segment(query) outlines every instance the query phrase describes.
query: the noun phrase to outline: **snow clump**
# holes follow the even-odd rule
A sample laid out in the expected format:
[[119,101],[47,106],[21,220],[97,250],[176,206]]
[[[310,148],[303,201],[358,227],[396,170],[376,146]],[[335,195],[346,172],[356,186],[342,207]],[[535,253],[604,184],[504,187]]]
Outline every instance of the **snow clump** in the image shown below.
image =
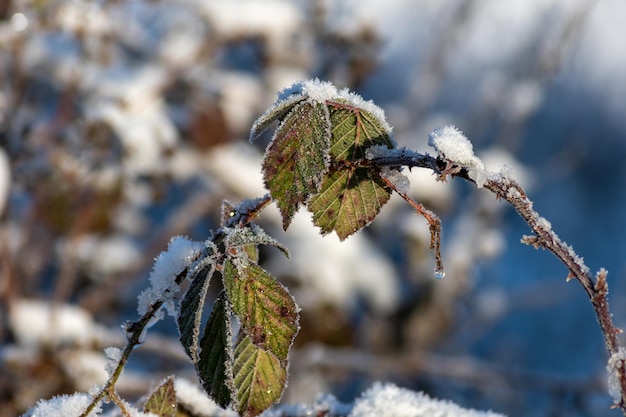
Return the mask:
[[452,402],[433,399],[423,393],[397,387],[393,384],[384,384],[377,382],[356,401],[349,417],[372,417],[383,416],[406,417],[504,417],[503,415],[489,411],[480,411],[469,409],[465,409]]
[[483,163],[474,153],[472,144],[466,136],[462,132],[452,125],[448,125],[434,130],[429,136],[428,144],[436,150],[438,155],[462,167],[467,169],[469,177],[481,188],[487,180],[488,174]]
[[[175,280],[178,274],[179,274],[192,263],[203,246],[202,242],[193,242],[181,236],[176,236],[170,240],[167,251],[163,252],[156,258],[150,278],[151,287],[145,290],[139,295],[138,310],[139,315],[144,315],[153,303],[159,300],[164,300],[163,306],[173,317],[177,317],[177,309],[174,300],[174,294],[178,292],[179,287]],[[156,320],[161,319],[162,312],[160,310],[157,314]]]

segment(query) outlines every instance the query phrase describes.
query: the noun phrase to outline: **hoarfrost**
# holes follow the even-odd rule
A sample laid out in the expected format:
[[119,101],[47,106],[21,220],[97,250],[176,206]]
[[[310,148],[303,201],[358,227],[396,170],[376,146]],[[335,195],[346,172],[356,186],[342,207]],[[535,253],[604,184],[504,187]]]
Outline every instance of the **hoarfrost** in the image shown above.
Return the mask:
[[[177,275],[179,274],[193,261],[197,254],[202,248],[203,244],[199,242],[193,242],[181,236],[176,236],[170,240],[167,251],[161,253],[156,259],[150,278],[151,287],[145,290],[139,295],[138,312],[140,315],[144,315],[153,303],[159,300],[164,300],[163,306],[173,317],[177,317],[177,309],[176,304],[173,299],[174,294],[179,290],[179,286],[175,281]],[[158,312],[157,319],[162,318],[162,312]]]
[[472,144],[466,136],[459,130],[452,125],[448,125],[434,130],[429,136],[428,144],[434,148],[440,156],[467,169],[469,177],[481,188],[487,179],[488,174],[482,161],[474,155]]
[[280,105],[280,101],[291,99],[293,100],[293,96],[305,96],[316,102],[322,103],[326,103],[327,101],[342,100],[347,104],[371,113],[378,121],[389,136],[392,134],[392,128],[387,121],[384,111],[372,101],[363,99],[361,96],[350,91],[347,88],[339,90],[331,83],[327,81],[322,81],[316,78],[312,80],[307,80],[296,83],[279,93],[279,103],[274,104],[276,106]]
[[552,229],[551,223],[546,219],[543,217],[538,217],[537,220],[538,225],[547,231],[551,231]]
[[610,357],[607,365],[608,377],[608,391],[616,404],[619,404],[622,400],[622,392],[620,378],[624,376],[623,374],[626,366],[626,348],[620,346],[620,349]]
[[[40,400],[35,407],[27,411],[22,417],[78,417],[84,412],[91,402],[93,398],[88,394],[80,393],[76,393],[71,395],[63,395],[55,397],[49,400]],[[98,405],[87,417],[94,417],[103,410]]]
[[108,347],[104,349],[107,360],[106,366],[105,368],[108,375],[112,376],[120,361],[122,356],[122,352],[121,349],[114,347]]
[[465,409],[451,402],[447,401],[432,399],[427,395],[421,392],[416,392],[401,388],[391,384],[382,384],[378,381],[356,401],[349,417],[374,417],[383,416],[406,417],[500,417],[504,415],[488,411],[480,411],[469,409]]

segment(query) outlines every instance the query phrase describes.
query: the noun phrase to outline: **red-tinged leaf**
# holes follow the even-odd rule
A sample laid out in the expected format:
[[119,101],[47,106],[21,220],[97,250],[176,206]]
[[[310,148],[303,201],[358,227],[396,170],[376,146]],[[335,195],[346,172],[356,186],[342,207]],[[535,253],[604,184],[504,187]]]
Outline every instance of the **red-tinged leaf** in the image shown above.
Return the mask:
[[273,353],[282,363],[286,362],[289,351],[298,330],[298,310],[295,301],[284,286],[258,265],[244,258],[239,258],[225,262],[224,273],[224,283],[233,311],[240,320],[242,328],[255,345]]
[[284,119],[276,131],[273,139],[266,152],[263,164],[263,172],[265,184],[279,208],[283,218],[283,228],[287,228],[300,205],[306,202],[311,194],[315,193],[319,190],[322,176],[328,170],[328,151],[330,143],[329,117],[328,110],[324,104],[305,101],[297,104],[294,108]]
[[373,220],[390,197],[390,192],[385,186],[378,174],[368,169],[356,169],[352,168],[340,170],[326,175],[321,190],[308,204],[308,208],[313,214],[313,220],[315,225],[321,228],[322,235],[332,231],[336,232],[339,238],[343,240],[352,234],[366,226]]
[[[384,183],[379,173],[368,168],[357,168],[347,163],[343,165],[334,163],[334,170],[324,175],[320,191],[309,200],[307,207],[313,214],[314,223],[321,228],[323,234],[335,231],[342,240],[369,224],[378,214],[383,205],[390,199],[391,191]],[[393,143],[381,121],[373,114],[351,105],[338,101],[329,103],[332,131],[330,154],[333,161],[353,161],[364,157],[366,148],[375,145],[382,145],[392,148]]]
[[349,160],[350,161],[359,159],[365,157],[365,150],[369,147],[375,145],[385,145],[390,148],[395,147],[386,129],[377,116],[363,109],[339,101],[328,103],[330,114],[332,139],[331,137],[330,153],[333,159],[337,161]]

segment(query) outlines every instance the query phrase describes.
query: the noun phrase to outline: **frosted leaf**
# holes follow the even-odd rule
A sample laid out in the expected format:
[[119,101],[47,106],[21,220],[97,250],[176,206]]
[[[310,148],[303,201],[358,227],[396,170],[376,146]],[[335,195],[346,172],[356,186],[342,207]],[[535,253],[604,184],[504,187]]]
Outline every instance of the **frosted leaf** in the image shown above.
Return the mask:
[[616,405],[622,402],[622,389],[620,381],[620,376],[623,377],[623,373],[626,366],[625,364],[626,360],[626,350],[624,347],[620,347],[620,349],[610,357],[607,365],[608,377],[608,391]]
[[[143,291],[138,298],[138,314],[143,315],[147,312],[151,305],[157,301],[162,300],[164,308],[173,316],[177,317],[177,308],[173,298],[174,294],[178,292],[179,287],[175,280],[178,275],[194,261],[199,252],[203,248],[203,244],[199,242],[193,242],[181,236],[171,238],[168,246],[168,250],[161,253],[156,258],[150,278],[151,287]],[[155,319],[161,319],[163,314],[159,312]]]
[[465,409],[449,401],[433,399],[421,392],[416,392],[400,388],[392,384],[382,384],[377,382],[356,401],[349,417],[374,417],[383,416],[408,417],[503,417],[503,415],[489,411],[480,411],[469,409]]
[[276,247],[288,257],[289,257],[289,252],[287,248],[275,239],[267,234],[261,227],[255,224],[252,224],[248,227],[243,227],[237,226],[233,228],[224,228],[226,235],[226,248],[240,248],[246,245],[270,245]]
[[339,98],[346,101],[349,104],[370,113],[376,117],[384,129],[387,135],[391,137],[393,128],[388,123],[385,116],[384,110],[377,105],[371,100],[366,100],[356,93],[350,92],[348,89],[344,89],[339,92]]
[[298,97],[304,96],[318,103],[325,103],[329,101],[343,100],[347,104],[359,108],[372,114],[382,126],[386,133],[391,137],[392,128],[387,121],[383,109],[376,105],[373,101],[364,99],[359,95],[351,92],[347,89],[338,90],[333,84],[327,81],[322,81],[316,78],[312,80],[307,80],[296,83],[279,93],[279,102],[273,106],[278,106],[280,101],[291,100],[298,100]]
[[[40,400],[37,405],[26,412],[22,417],[77,417],[82,414],[93,400],[91,395],[83,393],[76,393],[71,395],[63,395],[55,397],[49,400]],[[102,411],[98,404],[88,415],[88,417],[94,417]]]
[[469,177],[481,188],[488,178],[488,174],[482,161],[474,155],[472,144],[464,134],[453,126],[447,126],[435,129],[429,136],[428,142],[431,147],[435,148],[439,156],[456,164],[467,169]]

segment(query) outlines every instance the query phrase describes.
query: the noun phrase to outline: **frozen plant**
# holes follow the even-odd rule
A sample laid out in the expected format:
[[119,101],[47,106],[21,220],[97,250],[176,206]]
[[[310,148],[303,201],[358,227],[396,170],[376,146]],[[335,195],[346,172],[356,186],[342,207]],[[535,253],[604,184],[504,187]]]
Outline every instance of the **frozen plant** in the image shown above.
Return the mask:
[[[237,204],[223,203],[221,226],[204,243],[195,243],[179,236],[171,241],[167,252],[157,258],[150,278],[151,288],[140,295],[139,320],[125,325],[128,342],[123,351],[107,350],[109,378],[105,385],[96,390],[88,406],[78,414],[75,403],[84,402],[83,394],[71,401],[64,399],[40,404],[28,415],[39,416],[39,410],[71,405],[64,415],[95,416],[104,400],[114,401],[124,416],[153,414],[172,417],[178,405],[173,379],[166,380],[147,399],[141,412],[126,403],[116,392],[115,385],[134,348],[144,340],[146,330],[164,316],[162,308],[175,316],[180,332],[180,342],[194,365],[205,392],[220,406],[232,409],[243,416],[257,416],[280,400],[286,384],[290,350],[299,328],[299,308],[287,289],[259,265],[258,246],[272,245],[288,256],[288,249],[252,221],[273,201],[279,207],[285,230],[301,206],[306,207],[323,235],[334,232],[342,241],[370,224],[395,191],[429,224],[436,266],[435,277],[443,279],[444,271],[440,251],[441,222],[436,215],[408,196],[406,179],[400,172],[403,167],[431,169],[442,182],[449,176],[470,180],[511,204],[534,233],[521,239],[524,243],[551,251],[566,267],[570,277],[580,282],[589,296],[601,328],[609,355],[610,390],[616,406],[626,413],[626,375],[624,355],[608,306],[606,270],[601,269],[593,280],[581,257],[555,234],[549,222],[535,212],[525,192],[508,171],[490,172],[474,154],[471,143],[458,129],[448,126],[431,133],[430,142],[437,152],[436,156],[397,148],[391,136],[392,130],[379,107],[346,90],[338,90],[330,83],[314,80],[298,83],[280,93],[279,98],[253,125],[249,139],[254,140],[277,120],[278,125],[264,155],[262,171],[269,194]],[[408,393],[393,386],[376,386],[355,405],[349,416],[378,415],[388,407],[380,401],[395,403],[396,415],[496,415],[465,410],[451,404]],[[211,304],[205,302],[212,279],[221,279],[224,288]],[[183,283],[188,287],[177,306],[173,302]],[[210,304],[210,315],[203,314]]]

